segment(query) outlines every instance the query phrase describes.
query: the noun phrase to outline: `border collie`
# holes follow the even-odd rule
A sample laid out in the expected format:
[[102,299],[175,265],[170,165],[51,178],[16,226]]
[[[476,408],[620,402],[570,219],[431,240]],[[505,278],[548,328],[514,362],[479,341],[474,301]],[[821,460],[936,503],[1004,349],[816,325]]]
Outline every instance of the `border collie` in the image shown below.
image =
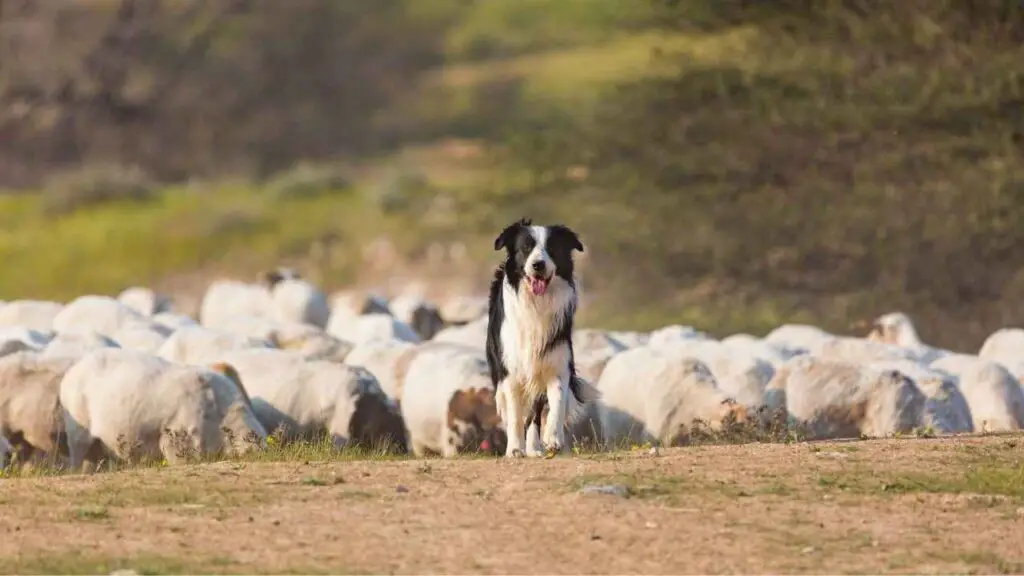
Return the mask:
[[[566,448],[565,429],[567,418],[579,416],[583,403],[597,398],[596,389],[576,375],[572,343],[573,324],[578,302],[577,283],[574,274],[573,250],[584,251],[576,232],[563,225],[535,226],[526,218],[505,228],[495,240],[494,250],[506,249],[506,260],[496,269],[490,290],[486,353],[492,381],[496,389],[496,404],[507,430],[506,457],[539,456],[546,450],[551,456]],[[549,413],[542,426],[541,414],[546,407]],[[527,440],[527,427],[532,438]]]

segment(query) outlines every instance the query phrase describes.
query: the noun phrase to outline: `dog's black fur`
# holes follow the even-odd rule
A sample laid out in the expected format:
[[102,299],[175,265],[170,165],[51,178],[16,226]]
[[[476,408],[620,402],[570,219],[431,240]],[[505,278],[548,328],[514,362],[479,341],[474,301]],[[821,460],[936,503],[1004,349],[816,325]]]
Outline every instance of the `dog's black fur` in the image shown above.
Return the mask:
[[[527,258],[536,245],[536,240],[530,230],[531,220],[524,218],[505,228],[495,240],[494,250],[506,249],[506,260],[496,268],[489,292],[488,326],[486,344],[486,354],[492,382],[495,389],[508,374],[503,357],[503,346],[500,335],[504,319],[503,283],[506,279],[517,293],[526,274],[524,267]],[[548,253],[555,265],[555,274],[564,280],[575,290],[573,250],[583,251],[583,246],[575,232],[563,225],[546,226],[548,232],[546,246]],[[575,306],[570,306],[547,339],[544,349],[545,354],[562,343],[567,343],[569,350],[570,389],[577,401],[583,402],[580,384],[576,374],[573,353],[572,338]],[[542,411],[547,405],[546,394],[542,394],[536,400],[527,421],[527,427],[536,424],[539,429]]]

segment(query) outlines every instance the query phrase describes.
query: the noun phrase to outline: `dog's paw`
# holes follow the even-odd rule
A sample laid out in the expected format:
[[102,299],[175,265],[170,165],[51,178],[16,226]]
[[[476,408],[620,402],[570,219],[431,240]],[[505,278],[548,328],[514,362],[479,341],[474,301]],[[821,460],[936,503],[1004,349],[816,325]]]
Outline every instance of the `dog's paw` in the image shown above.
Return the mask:
[[514,449],[506,454],[506,458],[515,459],[524,458],[525,454],[520,449]]

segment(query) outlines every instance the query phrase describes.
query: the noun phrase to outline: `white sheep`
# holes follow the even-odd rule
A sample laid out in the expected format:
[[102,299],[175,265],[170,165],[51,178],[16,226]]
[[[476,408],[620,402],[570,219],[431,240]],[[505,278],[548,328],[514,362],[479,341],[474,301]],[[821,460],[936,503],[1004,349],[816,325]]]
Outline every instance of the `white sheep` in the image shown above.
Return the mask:
[[792,349],[783,344],[776,342],[769,342],[763,339],[747,334],[742,333],[731,335],[721,340],[721,344],[727,348],[745,353],[767,362],[777,369],[790,359],[806,352],[802,349]]
[[[595,329],[578,329],[573,332],[574,361],[577,374],[588,382],[597,383],[608,362],[617,354],[628,349],[626,345],[617,340],[607,332]],[[584,413],[570,425],[569,436],[575,446],[592,446],[601,440],[600,421],[597,402],[590,402],[584,405]]]
[[921,352],[895,345],[856,337],[837,336],[823,342],[812,354],[824,359],[845,361],[855,363],[867,363],[885,360],[902,360],[921,361]]
[[970,409],[967,401],[956,384],[956,378],[946,373],[910,360],[881,360],[871,364],[870,368],[878,370],[896,370],[913,380],[918,389],[925,395],[925,404],[920,425],[921,429],[930,429],[939,434],[950,434],[973,432],[973,425]]
[[133,461],[141,457],[162,457],[173,464],[189,453],[200,455],[218,453],[225,450],[243,452],[264,445],[266,432],[255,416],[242,387],[230,378],[208,368],[175,364],[147,353],[111,348],[90,352],[68,370],[61,383],[59,396],[67,435],[70,467],[78,470],[86,460],[93,462],[106,451],[123,460]]
[[430,453],[451,457],[461,452],[493,451],[503,454],[504,445],[502,420],[497,411],[493,385],[490,380],[486,358],[477,349],[451,344],[425,344],[416,350],[405,374],[401,410],[408,433],[409,450],[418,457]]
[[268,341],[273,347],[298,352],[307,359],[326,360],[342,362],[353,347],[352,343],[333,336],[317,326],[305,323],[285,322],[267,318],[239,316],[224,322],[219,329],[237,336],[255,338]]
[[909,316],[901,312],[891,312],[878,317],[874,321],[866,339],[896,346],[912,351],[915,357],[921,362],[928,364],[946,355],[951,354],[949,351],[927,345],[920,338],[914,325]]
[[235,367],[242,378],[256,414],[267,430],[273,431],[281,429],[285,440],[328,434],[336,449],[350,444],[373,445],[385,443],[405,450],[405,430],[397,410],[380,388],[376,379],[368,371],[328,361],[311,361],[294,352],[253,348],[226,352],[219,359]]
[[485,316],[460,326],[451,326],[438,332],[431,341],[436,342],[444,342],[475,347],[482,351],[485,349],[486,345],[488,318]]
[[326,295],[312,283],[302,278],[292,270],[283,267],[265,274],[265,285],[271,296],[271,310],[270,317],[282,323],[305,323],[322,329],[326,328],[331,312]]
[[26,328],[20,327],[0,327],[0,357],[23,351],[38,351],[45,347],[48,342],[52,339],[52,334],[46,334]]
[[0,327],[22,327],[45,333],[53,330],[53,321],[65,305],[56,302],[37,300],[16,300],[7,302],[0,310]]
[[171,312],[161,312],[156,314],[152,318],[152,322],[159,326],[161,326],[172,332],[180,328],[187,326],[198,326],[199,324],[193,319],[187,315]]
[[213,330],[196,325],[179,328],[158,348],[155,354],[170,361],[185,364],[203,365],[217,361],[224,353],[234,350],[252,348],[273,348],[274,346],[266,339],[248,336],[242,336],[228,332]]
[[1024,428],[1024,396],[1019,383],[1005,367],[995,362],[970,355],[951,354],[936,360],[931,367],[956,377],[958,387],[967,401],[976,432],[992,432],[1015,431]]
[[164,332],[160,331],[167,329],[143,326],[127,326],[116,331],[110,336],[121,348],[151,353],[155,353],[164,343],[168,337]]
[[617,341],[623,344],[628,348],[634,348],[647,345],[650,335],[649,333],[634,331],[609,331],[608,334]]
[[332,316],[352,317],[367,314],[392,314],[387,301],[383,296],[360,290],[341,290],[332,293],[329,298],[329,303]]
[[18,340],[24,342],[32,348],[43,348],[54,338],[55,334],[51,331],[43,332],[29,328],[21,327],[0,327],[0,340]]
[[814,353],[825,343],[836,336],[818,327],[804,324],[789,323],[779,326],[767,334],[764,339],[767,343],[781,345],[795,352],[804,351]]
[[732,417],[737,423],[746,421],[748,409],[729,398],[717,385],[709,369],[700,361],[690,358],[682,358],[653,347],[639,347],[617,354],[606,366],[597,385],[601,395],[598,409],[603,440],[606,445],[615,446],[627,440],[637,443],[649,441],[669,445],[685,442],[694,424],[700,420],[714,430],[720,430],[725,422]]
[[266,317],[271,309],[272,303],[270,292],[264,286],[235,280],[221,279],[212,282],[207,288],[200,304],[199,321],[204,327],[216,329],[235,318],[242,317]]
[[409,342],[398,340],[375,340],[355,345],[344,361],[346,365],[361,367],[367,370],[376,377],[381,388],[389,397],[397,402],[402,399],[402,385],[408,364],[417,345]]
[[690,326],[678,325],[669,325],[651,332],[647,340],[646,345],[653,348],[657,348],[668,346],[699,340],[703,340],[709,338],[706,334]]
[[439,310],[440,314],[446,325],[457,326],[467,324],[488,315],[489,301],[488,296],[476,296],[458,295],[446,299],[442,304]]
[[3,470],[7,465],[10,459],[11,447],[6,438],[0,436],[0,470]]
[[980,358],[1000,363],[1005,367],[1019,380],[1024,376],[1024,329],[1011,327],[997,330],[988,336],[977,353]]
[[72,356],[76,357],[81,356],[93,350],[104,348],[121,348],[115,340],[91,330],[58,334],[46,345],[41,354],[46,357]]
[[338,338],[355,344],[359,344],[375,340],[388,340],[395,339],[414,343],[418,343],[422,341],[418,334],[407,324],[389,314],[375,313],[351,317],[332,315],[327,329],[328,333]]
[[394,317],[410,326],[423,341],[429,340],[445,327],[445,323],[441,316],[437,306],[422,298],[412,295],[403,295],[393,299],[388,305]]
[[16,440],[20,461],[25,462],[47,456],[56,459],[67,456],[59,453],[60,437],[65,433],[58,396],[61,379],[76,361],[76,357],[46,357],[34,352],[19,352],[0,359],[0,436]]
[[165,329],[157,326],[145,317],[123,303],[111,297],[96,295],[88,295],[79,297],[67,304],[53,320],[53,329],[58,333],[66,333],[92,331],[111,337],[121,330],[132,327],[145,327],[160,331],[165,334],[170,333]]
[[785,397],[785,406],[791,423],[799,424],[812,438],[886,437],[899,433],[909,433],[919,425],[926,398],[910,378],[896,370],[879,370],[849,362],[811,357],[796,357],[779,370],[768,387]]
[[124,289],[117,297],[116,299],[145,317],[151,317],[157,314],[171,312],[173,307],[172,301],[166,296],[146,287],[136,286]]
[[677,348],[671,346],[663,348],[666,354],[678,354],[679,359],[687,357],[693,358],[704,363],[714,377],[717,386],[731,398],[746,407],[757,411],[764,403],[764,390],[776,371],[772,364],[743,350],[727,346],[715,340],[701,340]]

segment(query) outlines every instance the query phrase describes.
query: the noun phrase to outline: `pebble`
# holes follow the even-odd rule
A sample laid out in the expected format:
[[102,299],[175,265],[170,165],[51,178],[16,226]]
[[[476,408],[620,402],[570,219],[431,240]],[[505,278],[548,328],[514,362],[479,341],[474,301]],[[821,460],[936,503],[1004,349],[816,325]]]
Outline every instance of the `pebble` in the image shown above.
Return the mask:
[[408,493],[410,489],[402,485],[398,485],[395,489],[396,493]]
[[628,486],[620,484],[603,485],[591,484],[583,486],[580,492],[584,494],[604,494],[625,497],[629,495],[630,491]]
[[802,554],[809,554],[815,552],[816,550],[813,546],[804,547],[801,551]]

